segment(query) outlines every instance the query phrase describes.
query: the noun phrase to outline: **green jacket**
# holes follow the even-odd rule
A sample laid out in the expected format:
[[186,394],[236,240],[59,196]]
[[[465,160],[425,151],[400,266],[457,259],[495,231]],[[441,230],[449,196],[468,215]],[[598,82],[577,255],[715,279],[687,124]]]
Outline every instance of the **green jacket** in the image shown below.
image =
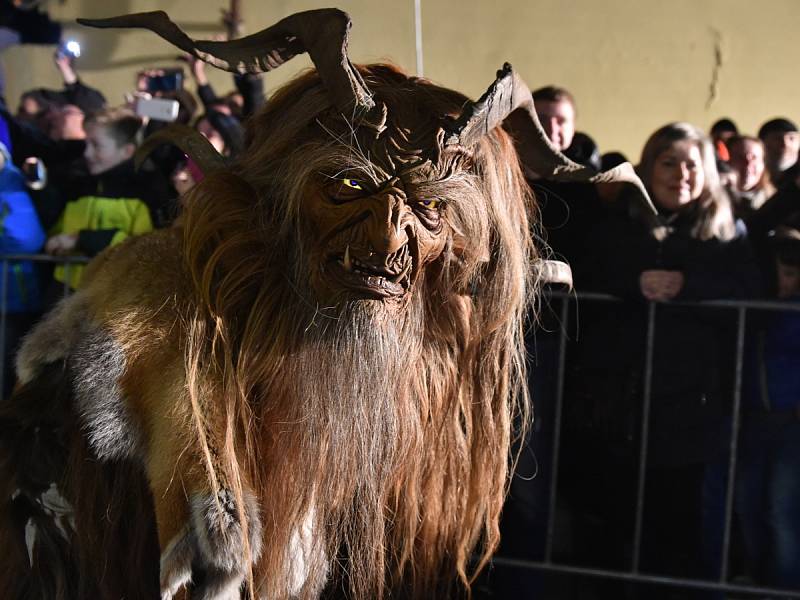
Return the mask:
[[[141,180],[133,170],[132,165],[126,162],[92,179],[92,185],[89,192],[67,202],[60,217],[50,232],[50,236],[66,233],[79,235],[74,253],[93,257],[107,247],[118,244],[130,236],[144,233],[154,230],[149,208],[143,199]],[[75,264],[55,267],[54,278],[63,283],[68,277],[70,287],[74,289],[79,286],[85,266]]]

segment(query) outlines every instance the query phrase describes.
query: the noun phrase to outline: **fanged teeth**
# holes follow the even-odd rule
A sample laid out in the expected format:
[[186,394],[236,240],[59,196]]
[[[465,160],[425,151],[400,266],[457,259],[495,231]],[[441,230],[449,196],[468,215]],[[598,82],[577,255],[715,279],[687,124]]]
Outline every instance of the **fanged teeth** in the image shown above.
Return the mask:
[[348,271],[348,272],[352,270],[352,265],[350,257],[349,248],[349,244],[346,248],[343,260],[343,265],[346,271]]
[[389,270],[386,275],[379,275],[375,273],[376,268],[368,264],[361,261],[357,258],[350,255],[349,245],[347,246],[344,253],[343,257],[338,260],[346,272],[357,272],[362,274],[368,276],[369,280],[375,280],[374,283],[380,280],[387,280],[397,284],[404,279],[409,273],[412,267],[412,261],[406,259],[405,253],[397,261],[404,265],[395,273],[393,273],[394,269]]

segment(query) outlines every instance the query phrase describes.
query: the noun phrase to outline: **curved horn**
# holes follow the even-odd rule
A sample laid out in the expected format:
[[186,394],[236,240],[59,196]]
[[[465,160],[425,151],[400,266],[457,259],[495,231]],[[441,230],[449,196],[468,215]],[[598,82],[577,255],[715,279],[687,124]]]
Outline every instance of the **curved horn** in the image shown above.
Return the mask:
[[145,12],[103,19],[77,19],[79,24],[101,28],[143,28],[154,32],[167,41],[198,58],[223,70],[241,73],[261,73],[273,70],[300,53],[308,52],[339,111],[346,115],[361,115],[374,107],[372,96],[358,71],[354,68],[347,55],[348,38],[351,21],[346,13],[337,9],[320,9],[293,14],[266,29],[243,38],[223,42],[191,39],[162,11]]
[[630,163],[624,163],[608,171],[600,172],[572,161],[553,146],[538,120],[530,90],[523,80],[514,72],[510,64],[505,63],[495,81],[478,101],[468,104],[457,119],[449,126],[445,145],[469,147],[497,126],[502,125],[512,133],[521,162],[541,176],[552,180],[587,182],[591,183],[624,182],[633,184],[639,192],[638,196],[647,213],[655,215],[656,211],[642,183]]
[[146,158],[159,146],[163,144],[172,144],[179,148],[197,164],[205,175],[226,167],[226,163],[224,159],[207,139],[191,127],[184,125],[174,124],[166,127],[149,136],[137,150],[134,159],[137,171]]

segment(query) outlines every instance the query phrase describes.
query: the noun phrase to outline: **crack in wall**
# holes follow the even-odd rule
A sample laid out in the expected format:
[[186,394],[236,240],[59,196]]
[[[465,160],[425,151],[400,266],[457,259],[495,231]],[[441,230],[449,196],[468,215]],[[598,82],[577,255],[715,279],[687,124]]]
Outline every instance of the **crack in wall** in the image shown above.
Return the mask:
[[714,63],[713,64],[711,78],[709,85],[708,95],[705,107],[708,111],[719,95],[719,85],[720,75],[724,61],[722,47],[723,37],[721,32],[715,28],[711,28],[711,33],[713,40]]

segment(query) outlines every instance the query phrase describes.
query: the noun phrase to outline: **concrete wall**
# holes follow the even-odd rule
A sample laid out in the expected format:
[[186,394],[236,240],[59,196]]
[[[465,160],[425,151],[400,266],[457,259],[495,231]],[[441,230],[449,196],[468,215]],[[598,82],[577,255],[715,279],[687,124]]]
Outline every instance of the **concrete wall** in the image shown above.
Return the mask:
[[[800,1],[796,0],[583,0],[421,0],[421,41],[424,76],[477,97],[493,79],[495,70],[505,61],[511,62],[533,89],[553,82],[571,89],[578,100],[579,128],[593,136],[603,150],[621,150],[635,160],[648,134],[667,121],[688,120],[705,129],[720,116],[731,116],[746,132],[752,132],[766,119],[780,114],[800,121],[797,27],[800,22]],[[417,56],[414,0],[341,0],[321,3],[310,0],[241,0],[249,32],[258,30],[293,12],[335,4],[349,12],[354,21],[350,55],[355,62],[389,59],[415,73]],[[83,43],[84,54],[77,66],[86,81],[102,89],[113,103],[133,86],[135,72],[143,67],[172,64],[176,52],[151,33],[94,31],[71,26],[69,34]],[[203,38],[219,32],[218,15],[224,0],[68,0],[62,5],[52,1],[51,14],[67,22],[78,16],[96,17],[163,8],[194,37]],[[22,90],[41,85],[58,87],[59,81],[51,60],[52,49],[19,46],[6,51],[0,59],[6,70],[8,99],[14,103]],[[311,63],[301,56],[267,77],[267,89],[272,89]],[[228,76],[219,72],[212,77],[220,93],[230,88]]]

